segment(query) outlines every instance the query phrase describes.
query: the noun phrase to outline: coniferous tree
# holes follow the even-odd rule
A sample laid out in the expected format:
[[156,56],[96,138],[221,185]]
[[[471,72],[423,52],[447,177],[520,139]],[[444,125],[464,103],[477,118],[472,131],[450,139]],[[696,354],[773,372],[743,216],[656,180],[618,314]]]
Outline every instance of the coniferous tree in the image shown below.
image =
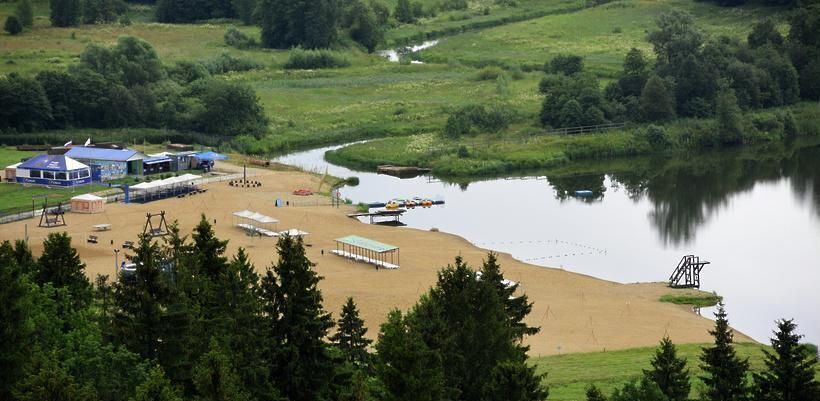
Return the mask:
[[386,322],[382,324],[376,348],[378,360],[376,367],[377,375],[383,383],[390,399],[397,401],[436,401],[445,400],[445,383],[442,360],[438,352],[430,349],[417,331],[410,329],[407,321],[398,310],[393,310],[388,314]]
[[669,401],[687,401],[690,390],[689,371],[686,367],[686,360],[683,358],[678,358],[675,346],[668,337],[664,337],[661,341],[660,345],[656,350],[651,362],[652,370],[644,370],[644,376],[655,383],[666,396]]
[[36,267],[36,263],[32,255],[31,249],[29,248],[27,243],[23,240],[16,240],[14,244],[14,258],[18,267],[22,273],[26,274],[30,273],[34,271]]
[[268,270],[262,280],[263,311],[266,318],[265,326],[267,343],[265,347],[271,366],[271,380],[286,398],[292,401],[312,401],[324,398],[329,390],[329,384],[334,369],[324,341],[328,331],[333,325],[332,317],[322,309],[322,296],[317,284],[321,278],[313,269],[313,264],[306,256],[301,238],[286,236],[280,238],[277,247],[279,258],[278,263]]
[[82,386],[77,383],[74,377],[61,366],[55,355],[49,353],[36,355],[30,364],[26,367],[27,373],[25,377],[14,386],[14,398],[19,401],[40,401],[44,400],[57,401],[84,401],[97,399],[97,395],[93,388],[87,384]]
[[135,273],[128,274],[121,271],[118,282],[114,284],[114,297],[116,308],[112,320],[112,334],[118,343],[147,359],[157,359],[159,343],[162,332],[162,318],[172,293],[166,278],[163,274],[161,264],[161,254],[159,246],[151,241],[151,236],[144,234],[139,236],[139,241],[132,260],[136,265]]
[[546,374],[535,374],[535,366],[530,366],[512,361],[507,361],[499,364],[493,369],[490,379],[484,386],[484,392],[481,399],[483,401],[542,401],[547,399],[548,391],[541,383]]
[[624,385],[622,388],[615,390],[609,399],[612,401],[667,401],[666,397],[657,385],[646,377],[643,377],[639,382],[633,381]]
[[746,376],[749,366],[748,360],[739,358],[732,345],[733,341],[733,332],[729,325],[723,302],[718,304],[718,310],[715,314],[716,320],[714,330],[708,331],[714,338],[714,346],[703,348],[700,358],[702,362],[701,367],[706,374],[701,377],[705,385],[705,391],[702,395],[706,401],[743,401],[747,399],[748,390]]
[[233,368],[228,357],[212,337],[208,352],[203,355],[193,369],[193,380],[197,395],[194,400],[201,401],[244,401],[249,399],[236,372]]
[[398,0],[394,11],[394,15],[397,21],[404,23],[415,23],[415,17],[409,0]]
[[14,250],[9,242],[5,241],[0,246],[0,399],[11,399],[11,387],[23,374],[22,368],[28,357],[29,334],[31,329],[27,322],[30,311],[28,304],[28,286],[20,268],[17,264],[14,255]]
[[586,401],[605,401],[607,400],[604,394],[600,390],[599,388],[594,385],[590,385],[586,390],[585,394],[586,396]]
[[193,250],[198,259],[199,272],[212,280],[218,279],[219,275],[224,273],[227,268],[227,257],[224,256],[228,241],[219,240],[215,235],[213,228],[203,213],[200,220],[195,228],[192,236],[193,240]]
[[81,0],[50,0],[50,16],[51,24],[56,27],[63,27],[76,26],[80,24],[82,19],[82,4]]
[[369,362],[369,356],[367,348],[372,341],[364,336],[368,329],[364,326],[364,322],[359,316],[359,312],[353,298],[349,297],[345,305],[343,305],[338,324],[338,330],[330,339],[343,353],[347,361],[356,365],[367,365]]
[[510,325],[516,340],[521,341],[523,337],[537,334],[541,328],[526,325],[524,320],[531,311],[533,305],[529,300],[526,294],[515,295],[519,285],[518,283],[510,283],[505,280],[495,253],[490,252],[483,263],[481,271],[481,279],[494,286],[499,297],[503,301]]
[[13,36],[18,34],[23,31],[23,26],[18,17],[13,15],[7,17],[4,26],[4,30],[8,33]]
[[777,322],[778,329],[771,341],[773,352],[764,350],[766,368],[763,372],[754,374],[755,390],[754,401],[815,401],[820,400],[820,385],[815,379],[815,366],[817,362],[817,355],[812,355],[799,341],[802,336],[795,333],[797,325],[791,320],[784,319]]
[[90,302],[92,294],[92,287],[84,273],[85,265],[80,259],[78,252],[71,245],[71,237],[66,233],[50,233],[43,244],[43,252],[38,261],[38,269],[35,278],[38,284],[51,283],[57,288],[67,288],[78,309],[86,305]]
[[164,372],[160,366],[155,366],[149,373],[145,381],[136,388],[136,396],[130,401],[184,401],[178,389],[174,387],[164,374]]
[[33,26],[33,8],[30,0],[19,0],[15,9],[15,14],[19,20],[23,27],[30,28]]

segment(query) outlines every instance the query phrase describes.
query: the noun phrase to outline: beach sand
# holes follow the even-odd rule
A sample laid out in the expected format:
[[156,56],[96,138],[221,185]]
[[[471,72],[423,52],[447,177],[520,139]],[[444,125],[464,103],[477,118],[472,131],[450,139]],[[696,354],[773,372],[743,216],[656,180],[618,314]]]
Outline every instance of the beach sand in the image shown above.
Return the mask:
[[[218,237],[229,240],[228,254],[232,256],[239,247],[245,248],[260,273],[277,260],[274,238],[250,237],[234,225],[233,212],[248,209],[279,219],[278,230],[297,228],[310,233],[306,238],[308,257],[317,264],[316,271],[325,278],[320,283],[326,309],[336,317],[348,296],[353,296],[369,329],[368,337],[376,338],[379,326],[392,308],[407,310],[435,283],[437,271],[459,254],[476,270],[488,252],[455,235],[398,227],[367,225],[345,215],[354,211],[352,207],[308,206],[275,207],[274,201],[278,198],[295,203],[327,203],[328,199],[317,196],[300,197],[290,194],[294,189],[303,187],[316,188],[319,179],[306,173],[257,170],[254,179],[263,182],[261,188],[233,188],[225,182],[205,185],[206,193],[179,199],[175,198],[144,204],[107,204],[105,213],[90,215],[66,213],[67,227],[38,228],[35,218],[0,226],[0,240],[22,239],[27,225],[29,241],[36,256],[42,251],[42,241],[49,232],[68,231],[86,266],[86,272],[92,280],[97,274],[115,275],[114,248],[120,248],[124,240],[134,241],[145,225],[146,213],[164,210],[169,221],[177,220],[183,233],[190,234],[203,212],[213,224]],[[505,277],[521,283],[520,289],[535,304],[527,322],[541,328],[539,333],[526,339],[531,356],[612,350],[655,345],[666,334],[676,343],[706,343],[712,340],[707,331],[713,327],[712,321],[694,314],[688,307],[658,302],[661,295],[672,291],[660,283],[644,284],[620,284],[562,270],[531,265],[515,260],[509,254],[500,254],[499,258]],[[335,247],[334,239],[353,234],[401,247],[401,268],[396,270],[378,270],[372,265],[350,261],[330,253]],[[93,232],[92,225],[110,223],[113,229],[105,232]],[[99,236],[99,244],[88,244],[85,239],[91,234]],[[754,341],[741,333],[736,332],[735,341]],[[236,169],[223,164],[222,169]]]

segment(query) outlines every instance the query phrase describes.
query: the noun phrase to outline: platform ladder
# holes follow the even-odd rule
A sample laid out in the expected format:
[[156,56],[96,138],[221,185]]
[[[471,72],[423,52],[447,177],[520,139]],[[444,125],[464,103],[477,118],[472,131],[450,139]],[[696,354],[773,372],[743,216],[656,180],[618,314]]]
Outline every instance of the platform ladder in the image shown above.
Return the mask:
[[711,263],[707,261],[701,261],[699,257],[692,255],[684,255],[673,272],[669,279],[669,287],[674,288],[700,288],[700,273],[704,266]]

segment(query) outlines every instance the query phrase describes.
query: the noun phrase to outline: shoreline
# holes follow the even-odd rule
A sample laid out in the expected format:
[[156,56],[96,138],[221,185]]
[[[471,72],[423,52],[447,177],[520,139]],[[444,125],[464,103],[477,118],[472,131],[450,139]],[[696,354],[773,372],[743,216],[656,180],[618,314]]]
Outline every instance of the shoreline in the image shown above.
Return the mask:
[[[368,337],[375,338],[389,311],[395,308],[407,311],[435,282],[437,272],[460,254],[473,269],[479,268],[488,251],[455,234],[402,227],[387,227],[366,224],[346,216],[354,207],[304,206],[274,207],[274,199],[297,200],[290,192],[299,187],[315,188],[320,178],[301,171],[278,171],[252,169],[263,187],[250,189],[231,188],[225,183],[207,183],[208,193],[180,199],[175,198],[144,204],[107,204],[105,213],[87,215],[70,213],[66,215],[67,227],[51,229],[38,228],[32,219],[3,225],[0,241],[24,238],[27,224],[32,249],[36,256],[42,249],[42,239],[50,232],[65,231],[70,234],[91,279],[98,274],[114,274],[114,250],[127,240],[134,240],[145,222],[145,213],[165,210],[170,221],[178,220],[182,233],[189,234],[203,213],[213,222],[217,237],[229,240],[227,255],[232,256],[240,246],[245,248],[258,271],[262,272],[276,260],[275,239],[250,237],[234,225],[231,212],[247,208],[279,219],[278,231],[297,228],[308,232],[306,252],[324,279],[320,282],[325,308],[336,318],[348,295],[354,297],[369,330]],[[535,305],[526,322],[541,327],[540,333],[525,339],[533,357],[567,353],[600,351],[653,346],[666,334],[677,343],[704,343],[712,341],[707,331],[713,327],[712,320],[697,315],[684,306],[660,302],[660,295],[674,292],[660,283],[622,284],[562,269],[532,265],[515,259],[510,254],[498,252],[498,258],[506,278],[521,283],[520,288]],[[401,267],[397,270],[377,270],[371,265],[353,262],[329,253],[335,246],[332,239],[354,234],[399,246],[401,251]],[[111,232],[93,233],[90,226],[100,223],[113,223]],[[755,342],[750,337],[736,331],[736,342]],[[84,241],[91,234],[98,235],[100,244],[89,244]],[[319,202],[320,196],[299,199]]]

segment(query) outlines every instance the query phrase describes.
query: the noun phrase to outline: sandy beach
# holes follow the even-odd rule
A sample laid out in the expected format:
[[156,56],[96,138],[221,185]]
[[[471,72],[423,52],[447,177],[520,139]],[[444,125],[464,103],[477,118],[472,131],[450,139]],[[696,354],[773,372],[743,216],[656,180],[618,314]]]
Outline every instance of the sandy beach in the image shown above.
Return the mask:
[[[369,336],[374,338],[388,311],[394,308],[406,310],[435,283],[437,271],[459,254],[473,267],[478,268],[487,252],[454,235],[406,228],[369,225],[345,216],[353,211],[353,207],[307,206],[274,207],[275,198],[308,203],[318,196],[298,197],[291,194],[293,189],[303,187],[316,188],[319,179],[301,172],[280,172],[259,170],[253,179],[263,182],[260,188],[233,188],[226,182],[205,185],[206,193],[179,199],[175,198],[143,204],[107,204],[105,213],[89,215],[66,213],[67,227],[39,228],[35,219],[0,225],[0,240],[23,239],[27,227],[29,241],[36,255],[41,252],[43,240],[49,232],[66,231],[72,236],[74,245],[87,265],[87,274],[92,278],[99,274],[114,275],[114,248],[119,249],[124,241],[134,241],[145,225],[146,213],[164,210],[169,221],[177,220],[183,233],[189,234],[203,212],[213,224],[218,237],[229,240],[229,256],[241,246],[247,250],[258,270],[263,271],[276,260],[275,239],[248,236],[234,224],[233,212],[248,209],[279,219],[278,230],[294,228],[309,232],[307,253],[324,279],[320,284],[326,309],[336,317],[347,296],[354,297],[369,328]],[[658,302],[660,295],[673,291],[660,284],[620,284],[562,270],[529,265],[502,253],[499,258],[506,278],[522,283],[520,289],[535,303],[528,323],[542,327],[538,334],[527,339],[532,356],[620,349],[655,345],[666,333],[675,343],[700,343],[712,341],[708,333],[714,322],[690,312],[688,307]],[[335,246],[333,239],[352,234],[401,247],[401,268],[396,270],[378,270],[372,265],[354,262],[329,253]],[[91,226],[104,223],[113,225],[110,231],[95,233]],[[99,244],[88,244],[85,240],[89,234],[98,235]],[[736,332],[735,341],[752,341],[749,337]]]

